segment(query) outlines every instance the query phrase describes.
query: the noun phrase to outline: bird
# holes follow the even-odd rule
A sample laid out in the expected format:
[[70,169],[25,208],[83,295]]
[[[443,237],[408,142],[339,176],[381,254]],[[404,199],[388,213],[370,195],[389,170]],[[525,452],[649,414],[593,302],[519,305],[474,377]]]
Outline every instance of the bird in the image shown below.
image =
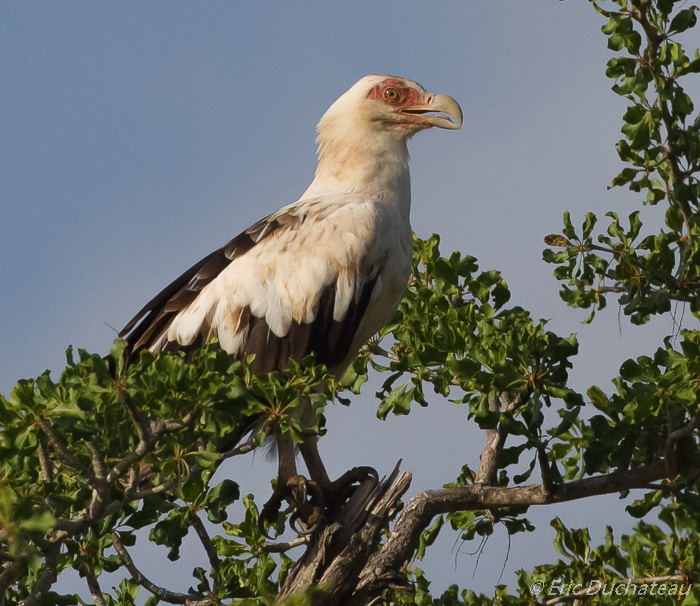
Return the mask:
[[[413,80],[384,74],[373,74],[361,79],[331,105],[317,124],[318,163],[313,181],[298,200],[263,218],[190,268],[147,303],[118,334],[125,339],[128,364],[137,361],[142,350],[191,353],[214,338],[233,359],[245,359],[254,353],[251,369],[256,374],[286,369],[292,359],[300,362],[312,352],[333,376],[341,377],[364,343],[391,321],[407,286],[412,263],[411,190],[407,141],[417,132],[434,127],[450,130],[462,128],[463,114],[458,102],[448,95],[430,93]],[[277,487],[261,516],[273,520],[284,498],[293,503],[290,492],[297,477],[294,446],[287,434],[276,436],[279,463]],[[341,489],[330,481],[319,456],[315,437],[298,446],[313,482],[325,495]]]

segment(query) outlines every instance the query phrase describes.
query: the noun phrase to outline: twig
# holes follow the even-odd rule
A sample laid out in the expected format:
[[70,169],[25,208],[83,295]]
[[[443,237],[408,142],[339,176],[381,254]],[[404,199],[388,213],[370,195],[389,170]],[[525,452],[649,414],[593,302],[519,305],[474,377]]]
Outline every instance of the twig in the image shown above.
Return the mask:
[[148,443],[141,439],[135,450],[132,451],[126,455],[121,460],[117,462],[107,476],[107,482],[110,484],[124,475],[129,469],[133,465],[139,462],[147,454],[149,447]]
[[284,553],[296,547],[309,543],[310,537],[308,536],[300,536],[296,539],[286,543],[275,543],[265,542],[261,545],[260,549],[265,552],[270,553]]
[[257,448],[257,445],[254,440],[254,437],[252,437],[245,442],[228,451],[221,453],[218,459],[217,463],[220,463],[227,459],[238,455],[245,454]]
[[130,492],[131,491],[125,491],[124,498],[111,502],[104,512],[107,515],[118,512],[124,505],[132,501],[143,500],[147,498],[158,494],[162,492],[166,492],[174,488],[180,480],[180,477],[175,477],[163,484],[142,490]]

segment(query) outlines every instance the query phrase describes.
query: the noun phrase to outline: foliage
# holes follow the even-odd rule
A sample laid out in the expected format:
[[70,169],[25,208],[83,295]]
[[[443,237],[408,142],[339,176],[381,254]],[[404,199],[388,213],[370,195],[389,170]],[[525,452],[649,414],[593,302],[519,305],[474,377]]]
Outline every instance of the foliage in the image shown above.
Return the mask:
[[[308,359],[283,373],[253,376],[246,360],[233,363],[212,343],[188,361],[179,355],[143,353],[140,362],[125,370],[119,341],[108,359],[68,349],[68,366],[55,383],[47,373],[32,381],[20,381],[7,399],[0,397],[0,604],[77,604],[81,598],[50,592],[55,576],[72,567],[85,579],[96,603],[134,605],[140,591],[149,590],[149,603],[272,603],[296,564],[285,551],[316,539],[303,538],[286,546],[269,542],[258,529],[258,508],[252,495],[242,497],[234,480],[213,481],[222,460],[251,451],[273,432],[288,433],[296,442],[324,433],[323,406],[334,398],[347,404],[372,372],[387,373],[379,397],[378,417],[410,414],[413,403],[428,406],[427,389],[462,406],[487,438],[481,462],[465,462],[459,477],[442,489],[416,498],[431,515],[418,516],[418,501],[411,500],[368,553],[401,554],[381,590],[385,601],[399,604],[470,605],[553,604],[579,593],[591,603],[700,604],[700,455],[697,448],[700,417],[700,275],[700,116],[681,84],[700,72],[700,53],[689,56],[680,41],[696,25],[698,8],[673,0],[615,0],[591,5],[607,20],[602,30],[614,55],[606,67],[615,92],[629,101],[617,150],[625,166],[611,184],[644,194],[644,205],[665,205],[665,226],[643,226],[641,208],[624,219],[610,211],[604,231],[593,213],[587,213],[579,230],[567,212],[562,233],[545,237],[544,261],[554,264],[562,298],[569,306],[592,310],[589,322],[612,294],[635,325],[682,307],[689,311],[688,326],[665,339],[653,352],[622,364],[611,395],[594,385],[583,396],[569,386],[569,371],[579,347],[575,335],[558,336],[520,307],[507,307],[511,292],[499,271],[480,271],[475,257],[439,254],[439,237],[414,241],[414,272],[398,313],[381,336],[392,336],[389,350],[373,339],[340,381]],[[552,521],[561,560],[518,572],[517,584],[497,586],[493,597],[451,587],[437,598],[415,560],[421,559],[448,522],[464,541],[483,541],[501,523],[510,534],[535,530],[526,515],[529,507],[613,492],[624,494],[631,488],[645,489],[627,512],[638,519],[652,513],[663,527],[640,519],[632,534],[618,539],[609,527],[603,545],[593,546],[587,529],[567,529],[557,517]],[[186,596],[157,587],[141,576],[128,551],[147,528],[151,542],[167,547],[170,560],[180,559],[183,538],[193,531],[207,552],[210,566],[193,570],[194,583]],[[124,580],[111,596],[99,587],[100,575],[123,569]],[[311,401],[317,420],[307,427],[293,414],[303,401]],[[228,522],[227,507],[241,499],[246,515],[237,523]],[[324,603],[312,591],[289,601]],[[280,533],[287,517],[281,513],[274,527]],[[405,532],[408,547],[396,547]]]

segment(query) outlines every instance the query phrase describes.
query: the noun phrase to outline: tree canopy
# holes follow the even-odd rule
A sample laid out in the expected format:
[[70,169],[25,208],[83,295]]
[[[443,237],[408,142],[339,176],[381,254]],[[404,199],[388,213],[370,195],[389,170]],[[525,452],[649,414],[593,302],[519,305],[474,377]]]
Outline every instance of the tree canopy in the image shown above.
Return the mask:
[[[476,258],[458,253],[442,257],[437,236],[414,242],[414,273],[393,323],[367,345],[343,378],[333,378],[310,357],[287,371],[253,376],[246,361],[234,363],[212,342],[187,361],[179,355],[142,353],[139,363],[125,367],[121,341],[107,358],[69,349],[67,368],[55,382],[48,373],[17,384],[7,400],[0,396],[0,605],[84,604],[79,596],[57,594],[52,588],[60,572],[73,567],[85,581],[95,604],[165,603],[198,605],[249,603],[499,605],[579,603],[700,604],[700,329],[700,115],[682,85],[700,72],[700,52],[683,50],[682,42],[696,25],[698,8],[673,0],[617,0],[591,4],[605,20],[602,29],[613,55],[606,67],[614,92],[628,100],[617,150],[625,166],[611,184],[640,194],[640,209],[623,218],[610,211],[600,223],[593,213],[577,218],[565,213],[563,232],[545,237],[544,261],[552,264],[566,305],[590,310],[590,322],[611,296],[635,325],[662,314],[673,315],[676,329],[646,355],[622,363],[611,394],[593,384],[584,395],[569,387],[569,371],[579,347],[575,335],[558,336],[520,307],[509,307],[510,291],[500,272],[481,270]],[[242,496],[236,481],[215,472],[222,461],[258,448],[273,431],[287,433],[296,441],[324,433],[323,407],[333,399],[348,405],[373,373],[384,373],[377,416],[410,414],[412,406],[438,396],[462,404],[471,421],[483,430],[484,446],[480,461],[466,461],[454,482],[401,502],[412,476],[397,469],[385,481],[364,481],[337,514],[313,533],[287,543],[269,540],[258,527],[258,503],[268,495]],[[528,518],[528,508],[633,490],[644,492],[626,511],[633,519],[655,514],[659,524],[639,521],[629,536],[607,527],[603,545],[593,545],[587,528],[567,528],[556,516],[552,522],[561,559],[519,571],[516,587],[499,586],[490,597],[454,585],[440,596],[433,595],[419,563],[446,523],[466,541],[479,541],[501,523],[511,534],[536,530]],[[208,557],[208,568],[194,568],[192,588],[185,595],[157,585],[141,573],[135,548],[145,529],[153,543],[167,547],[170,561],[183,557],[182,540],[190,532],[198,537]],[[665,225],[642,225],[643,205],[664,205]],[[314,426],[300,425],[292,410],[309,400],[317,414]],[[100,584],[101,573],[122,571],[123,581],[111,592]],[[240,499],[246,517],[230,522],[227,508]],[[281,513],[269,532],[281,533],[290,514]],[[305,548],[296,561],[286,554],[297,545]],[[253,435],[244,434],[256,418]]]

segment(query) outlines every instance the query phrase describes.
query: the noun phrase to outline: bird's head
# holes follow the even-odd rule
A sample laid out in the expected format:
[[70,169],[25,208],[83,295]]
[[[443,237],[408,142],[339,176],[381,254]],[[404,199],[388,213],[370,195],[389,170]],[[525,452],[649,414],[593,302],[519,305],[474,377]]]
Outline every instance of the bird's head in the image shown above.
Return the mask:
[[324,130],[351,128],[366,134],[370,131],[380,132],[405,140],[417,132],[434,126],[439,128],[455,130],[461,127],[463,118],[460,105],[450,96],[428,92],[416,82],[404,78],[382,74],[365,76],[332,104],[319,123],[319,134],[322,139]]
[[368,193],[391,190],[398,179],[407,190],[409,186],[407,140],[418,131],[433,127],[455,130],[462,126],[462,112],[458,103],[449,96],[429,92],[415,82],[404,78],[386,75],[365,76],[332,104],[318,124],[319,162],[315,180],[305,194],[310,196],[337,191],[350,191]]

